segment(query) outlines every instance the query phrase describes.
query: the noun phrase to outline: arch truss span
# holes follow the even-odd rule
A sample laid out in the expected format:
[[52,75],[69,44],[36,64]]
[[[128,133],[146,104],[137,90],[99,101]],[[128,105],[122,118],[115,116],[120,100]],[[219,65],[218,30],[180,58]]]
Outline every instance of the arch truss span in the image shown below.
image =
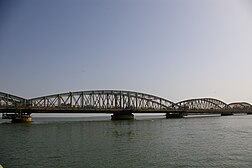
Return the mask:
[[35,98],[28,100],[30,107],[35,108],[44,108],[53,109],[51,108],[60,109],[68,109],[91,110],[95,111],[100,110],[104,111],[113,109],[130,110],[138,110],[147,111],[162,110],[175,109],[179,107],[176,104],[168,100],[155,96],[143,93],[134,92],[130,91],[114,90],[95,90],[93,91],[85,91],[64,93],[46,96]]
[[10,94],[2,92],[0,92],[0,107],[5,107],[3,108],[9,107],[24,106],[25,106],[27,100],[24,98]]
[[246,102],[234,102],[236,103],[232,103],[228,104],[228,108],[233,109],[252,109],[252,105]]
[[176,104],[183,110],[209,110],[216,109],[214,110],[226,108],[227,106],[227,104],[222,101],[218,100],[219,99],[209,98],[201,98],[197,99],[191,99],[179,102]]

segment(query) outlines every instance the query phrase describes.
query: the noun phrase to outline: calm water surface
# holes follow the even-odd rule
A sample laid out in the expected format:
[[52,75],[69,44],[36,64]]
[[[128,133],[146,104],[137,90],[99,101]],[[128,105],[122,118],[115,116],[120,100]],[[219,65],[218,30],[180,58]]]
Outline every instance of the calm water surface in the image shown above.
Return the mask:
[[7,121],[0,120],[0,163],[6,168],[42,168],[46,167],[57,168],[108,167],[114,168],[151,167],[224,167],[252,167],[252,116],[245,116],[208,117],[176,119],[166,119],[162,116],[158,117],[138,117],[133,121],[110,121],[110,117],[82,118],[35,118],[31,124],[12,124]]

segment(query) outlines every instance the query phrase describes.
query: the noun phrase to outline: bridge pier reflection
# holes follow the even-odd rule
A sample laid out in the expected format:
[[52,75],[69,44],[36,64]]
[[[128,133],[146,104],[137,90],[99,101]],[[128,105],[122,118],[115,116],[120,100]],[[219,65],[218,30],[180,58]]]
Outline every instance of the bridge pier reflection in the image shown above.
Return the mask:
[[223,112],[222,111],[221,116],[230,116],[235,114],[232,112]]

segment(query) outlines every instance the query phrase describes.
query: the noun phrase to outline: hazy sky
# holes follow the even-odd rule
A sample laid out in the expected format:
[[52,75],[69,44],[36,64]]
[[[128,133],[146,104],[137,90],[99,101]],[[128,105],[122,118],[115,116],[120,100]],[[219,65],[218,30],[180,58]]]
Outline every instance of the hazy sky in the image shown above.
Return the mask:
[[248,0],[106,0],[0,0],[0,91],[15,94],[27,98],[63,92],[98,89],[118,89],[144,92],[163,97],[175,102],[189,98],[212,97],[220,99],[228,103],[236,101],[246,101],[252,103],[252,1]]

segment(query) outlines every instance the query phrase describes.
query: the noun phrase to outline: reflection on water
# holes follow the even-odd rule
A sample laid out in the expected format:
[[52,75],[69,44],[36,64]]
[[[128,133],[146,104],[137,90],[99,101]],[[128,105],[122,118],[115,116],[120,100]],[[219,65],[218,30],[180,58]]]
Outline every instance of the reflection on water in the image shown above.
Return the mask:
[[84,118],[34,118],[34,122],[30,124],[13,124],[6,122],[0,124],[0,163],[6,168],[15,168],[24,167],[28,168],[57,167],[144,167],[251,167],[252,145],[251,141],[252,137],[252,116],[236,116],[197,118],[174,119],[166,119],[162,116],[158,116],[136,117],[136,120],[130,121],[111,121],[109,116],[104,117]]

